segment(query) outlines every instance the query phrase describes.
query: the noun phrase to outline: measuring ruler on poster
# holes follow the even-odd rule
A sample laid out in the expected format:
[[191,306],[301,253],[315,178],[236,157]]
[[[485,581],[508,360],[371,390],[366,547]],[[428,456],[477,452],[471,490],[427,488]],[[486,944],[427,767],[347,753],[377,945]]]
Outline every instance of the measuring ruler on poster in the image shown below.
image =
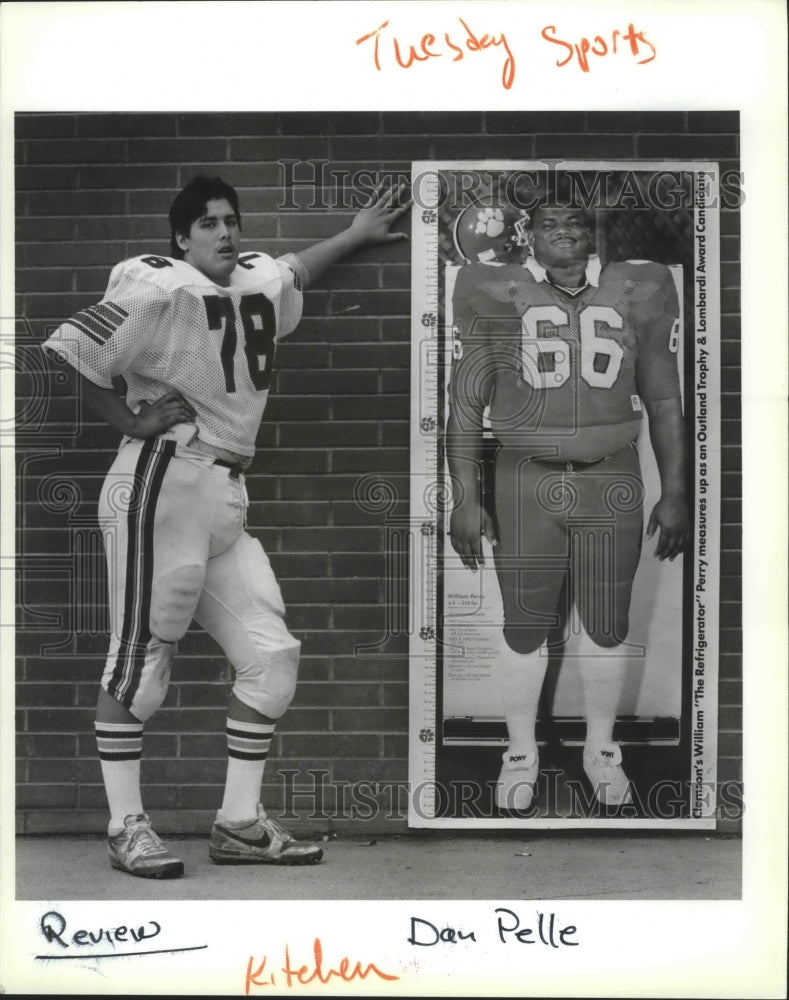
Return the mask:
[[442,423],[439,419],[441,332],[439,326],[438,206],[440,197],[439,175],[421,173],[419,197],[414,209],[412,244],[412,350],[411,485],[411,524],[418,527],[411,566],[412,610],[413,619],[410,630],[410,713],[411,726],[409,819],[414,826],[434,817],[436,810],[436,746],[440,733],[437,723],[437,660],[436,649],[438,622],[437,593],[438,551],[437,534],[445,487],[439,466],[439,439]]

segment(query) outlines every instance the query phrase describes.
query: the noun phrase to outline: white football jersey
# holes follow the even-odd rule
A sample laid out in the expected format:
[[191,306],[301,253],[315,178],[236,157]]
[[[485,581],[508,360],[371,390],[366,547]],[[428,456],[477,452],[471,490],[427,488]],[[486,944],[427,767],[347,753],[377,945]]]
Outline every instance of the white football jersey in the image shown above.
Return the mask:
[[143,400],[152,403],[171,388],[178,390],[196,411],[199,437],[208,444],[246,456],[253,456],[256,435],[265,408],[277,340],[296,329],[302,313],[301,262],[289,255],[276,260],[264,254],[243,252],[226,288],[218,286],[185,261],[150,254],[121,262],[113,269],[104,298],[63,323],[43,346],[59,353],[80,373],[101,387],[112,388],[112,379],[121,375],[127,384],[127,405],[135,411]]

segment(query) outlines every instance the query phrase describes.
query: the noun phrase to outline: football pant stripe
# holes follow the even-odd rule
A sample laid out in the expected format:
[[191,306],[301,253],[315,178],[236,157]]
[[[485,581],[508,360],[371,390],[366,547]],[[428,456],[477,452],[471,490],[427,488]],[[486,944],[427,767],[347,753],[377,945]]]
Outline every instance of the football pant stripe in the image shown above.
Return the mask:
[[146,648],[151,638],[149,627],[154,555],[153,548],[156,507],[165,473],[176,448],[175,441],[162,442],[155,439],[149,439],[143,444],[135,472],[135,482],[127,516],[127,549],[124,612],[118,651],[114,668],[108,687],[109,692],[129,709],[133,702],[145,663]]

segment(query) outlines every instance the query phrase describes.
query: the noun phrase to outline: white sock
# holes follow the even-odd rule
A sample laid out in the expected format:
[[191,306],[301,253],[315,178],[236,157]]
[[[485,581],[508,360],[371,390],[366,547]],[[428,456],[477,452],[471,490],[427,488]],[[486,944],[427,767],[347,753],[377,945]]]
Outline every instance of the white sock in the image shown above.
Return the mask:
[[129,815],[137,815],[144,812],[141,799],[140,780],[140,770],[142,751],[143,724],[101,723],[97,721],[95,727],[98,754],[100,759],[102,774],[110,811],[109,834],[115,834],[123,830],[125,818]]
[[226,782],[221,811],[223,818],[231,823],[256,818],[265,764],[275,726],[274,722],[263,724],[242,722],[228,717],[227,724],[228,762]]
[[614,726],[628,670],[628,659],[610,651],[595,646],[587,637],[579,667],[583,687],[586,722],[586,746],[590,749],[598,749],[613,741]]
[[544,645],[531,653],[519,654],[507,647],[501,652],[496,664],[496,674],[509,736],[509,752],[516,755],[525,754],[537,749],[535,729],[540,696],[548,663],[547,649]]

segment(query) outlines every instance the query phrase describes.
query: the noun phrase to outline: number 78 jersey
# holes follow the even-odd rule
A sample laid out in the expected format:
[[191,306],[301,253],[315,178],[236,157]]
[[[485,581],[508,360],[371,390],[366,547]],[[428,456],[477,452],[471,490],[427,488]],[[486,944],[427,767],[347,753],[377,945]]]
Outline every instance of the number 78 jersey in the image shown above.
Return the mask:
[[62,354],[73,367],[100,387],[112,388],[112,378],[123,377],[127,386],[127,405],[134,411],[143,400],[153,402],[171,388],[177,389],[195,408],[200,438],[210,444],[246,456],[253,456],[256,435],[266,405],[276,341],[294,329],[301,317],[302,303],[298,261],[289,256],[276,260],[259,253],[242,253],[227,288],[218,286],[185,261],[161,256],[143,256],[121,262],[113,269],[104,298],[96,305],[83,309],[57,329],[43,346]]
[[650,262],[612,263],[600,273],[593,259],[587,271],[588,284],[578,289],[564,289],[545,280],[545,271],[530,258],[526,266],[471,264],[458,272],[453,299],[454,343],[450,398],[460,429],[472,430],[487,405],[492,432],[502,444],[520,447],[530,454],[552,456],[568,460],[593,461],[614,453],[636,438],[642,417],[641,402],[680,396],[677,360],[678,332],[678,302],[673,279],[667,267]]

